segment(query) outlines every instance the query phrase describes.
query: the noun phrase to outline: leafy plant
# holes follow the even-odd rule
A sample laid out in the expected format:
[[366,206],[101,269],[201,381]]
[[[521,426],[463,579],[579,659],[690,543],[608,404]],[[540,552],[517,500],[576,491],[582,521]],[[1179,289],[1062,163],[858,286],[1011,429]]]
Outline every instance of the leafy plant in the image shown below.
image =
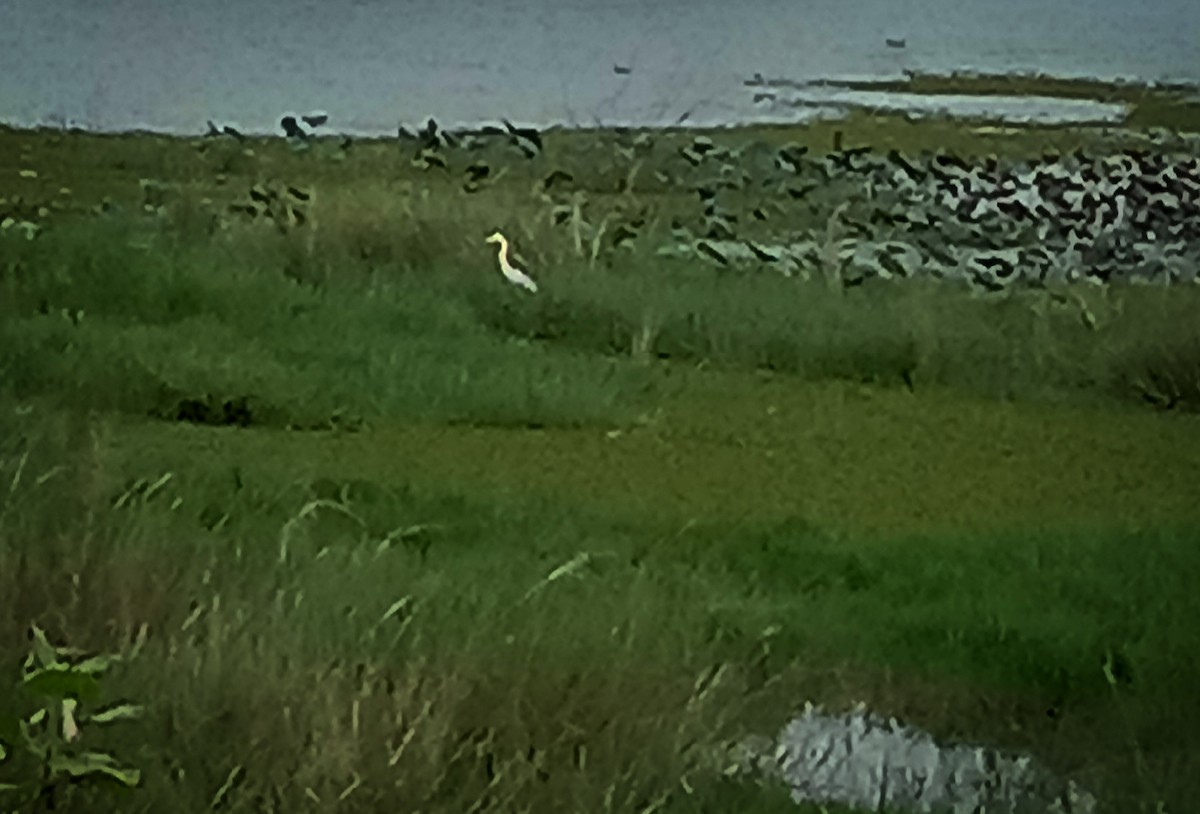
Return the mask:
[[[0,710],[0,811],[54,809],[72,785],[93,782],[109,782],[132,789],[140,783],[140,770],[124,766],[110,753],[90,748],[83,734],[91,728],[139,717],[142,707],[124,702],[89,710],[101,695],[101,677],[122,656],[116,655],[88,656],[77,649],[52,645],[43,630],[35,625],[31,629],[32,648],[23,665],[22,674],[12,695],[15,708]],[[144,638],[134,646],[137,652]]]

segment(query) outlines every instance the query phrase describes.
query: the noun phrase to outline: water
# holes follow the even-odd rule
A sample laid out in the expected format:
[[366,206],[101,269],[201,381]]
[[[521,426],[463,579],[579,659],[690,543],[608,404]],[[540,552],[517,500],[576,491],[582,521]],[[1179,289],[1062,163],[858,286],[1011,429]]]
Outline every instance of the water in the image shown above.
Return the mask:
[[779,112],[790,107],[801,113],[811,111],[819,115],[824,111],[863,108],[879,111],[904,112],[914,115],[954,115],[986,118],[990,121],[1030,123],[1122,123],[1128,111],[1125,105],[1084,99],[1069,99],[1032,95],[1020,96],[941,94],[936,95],[892,92],[854,91],[830,87],[816,86],[778,93],[767,106],[773,118],[780,118]]
[[[781,113],[754,105],[744,81],[755,73],[798,80],[835,76],[894,76],[903,71],[1041,71],[1058,75],[1179,81],[1200,80],[1200,4],[1192,0],[1155,0],[1139,4],[1110,0],[1045,3],[1040,0],[670,0],[460,0],[452,5],[440,0],[195,0],[191,4],[143,0],[0,0],[0,120],[16,123],[72,123],[99,129],[147,128],[182,133],[203,133],[205,119],[235,124],[248,132],[274,132],[283,113],[327,110],[331,129],[354,134],[392,133],[398,122],[416,123],[431,115],[450,125],[508,118],[531,124],[666,124],[687,113],[697,125],[779,118]],[[905,49],[886,48],[887,38],[906,39]],[[633,69],[627,76],[613,72],[615,63]]]
[[966,814],[984,811],[996,814],[1093,814],[1098,804],[1091,793],[1053,776],[1028,755],[1005,754],[984,746],[938,744],[928,733],[873,714],[860,707],[846,715],[834,716],[810,707],[784,727],[777,739],[754,737],[746,739],[733,754],[735,769],[762,772],[788,785],[794,802],[835,803],[863,810],[886,809],[924,814],[939,812]]

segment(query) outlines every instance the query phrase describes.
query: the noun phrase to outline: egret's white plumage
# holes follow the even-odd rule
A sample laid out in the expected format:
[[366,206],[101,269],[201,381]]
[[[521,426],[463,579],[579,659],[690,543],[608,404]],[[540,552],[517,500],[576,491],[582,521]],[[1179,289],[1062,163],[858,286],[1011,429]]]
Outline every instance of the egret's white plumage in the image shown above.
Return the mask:
[[525,273],[511,264],[508,254],[509,246],[508,240],[498,231],[486,238],[487,243],[500,243],[498,258],[501,270],[507,280],[534,293],[538,290],[537,284]]

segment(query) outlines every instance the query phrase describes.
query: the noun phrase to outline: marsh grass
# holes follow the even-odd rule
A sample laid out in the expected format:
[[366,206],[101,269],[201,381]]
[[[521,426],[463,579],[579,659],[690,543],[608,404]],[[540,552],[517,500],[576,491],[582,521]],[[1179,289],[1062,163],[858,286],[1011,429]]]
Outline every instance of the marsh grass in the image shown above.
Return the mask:
[[[5,191],[28,203],[71,196],[36,239],[0,235],[0,666],[15,668],[31,621],[73,645],[125,652],[147,627],[142,653],[112,676],[114,691],[148,705],[148,718],[98,737],[143,769],[144,784],[118,810],[302,810],[800,812],[781,790],[720,777],[721,747],[750,732],[774,733],[806,699],[841,708],[859,700],[944,736],[1029,750],[1091,788],[1116,811],[1182,810],[1200,795],[1195,757],[1196,533],[1176,517],[1192,470],[1168,455],[1195,442],[1187,417],[1135,415],[1135,408],[1196,409],[1196,290],[1129,289],[1088,309],[1037,307],[1038,292],[989,301],[921,280],[848,288],[655,256],[664,225],[695,202],[660,182],[652,170],[693,134],[665,136],[635,162],[598,160],[596,134],[547,134],[547,152],[577,177],[568,223],[555,228],[537,186],[551,166],[543,159],[519,165],[474,196],[461,193],[457,173],[419,172],[393,143],[363,143],[335,162],[322,143],[302,155],[266,139],[247,143],[1,132],[0,140],[41,170]],[[315,191],[305,225],[286,228],[226,215],[253,184],[281,181]],[[944,125],[852,119],[849,140],[989,149]],[[180,420],[182,402],[247,402],[251,427],[171,436],[158,419]],[[910,502],[935,520],[971,510],[1014,526],[902,535],[877,529]],[[483,236],[502,228],[543,289],[532,299],[504,284]],[[1125,526],[1061,529],[1045,519],[1060,502],[1095,508],[1095,483],[1110,517],[1126,511]],[[764,142],[828,144],[829,127],[755,129]],[[277,429],[312,427],[344,414],[362,419],[360,441]],[[646,226],[633,247],[609,248],[615,225],[646,209]],[[1092,443],[1089,432],[1144,440],[1149,451]],[[418,426],[408,447],[372,424]],[[1086,402],[1064,418],[1033,401]],[[776,388],[764,393],[747,385],[748,371],[764,372]],[[480,489],[472,470],[489,470],[506,488]],[[908,494],[909,475],[936,488],[933,496]],[[1041,151],[1039,133],[1006,147]],[[1068,461],[1047,472],[1045,445]],[[946,441],[931,463],[927,437]],[[650,510],[630,513],[631,491]]]
[[[270,247],[280,236],[266,235],[267,245],[205,248],[151,241],[141,249],[129,246],[135,225],[97,237],[106,225],[86,222],[63,228],[56,241],[15,246],[15,263],[50,272],[16,280],[15,305],[21,316],[3,322],[5,377],[19,395],[58,392],[73,402],[88,401],[99,407],[146,413],[163,407],[161,395],[213,393],[225,398],[252,394],[275,420],[311,421],[339,410],[369,418],[397,414],[468,420],[551,424],[614,420],[621,415],[621,403],[644,387],[638,372],[610,360],[489,334],[474,317],[468,299],[446,297],[455,280],[428,280],[428,272],[396,270],[317,289],[292,282]],[[499,308],[522,309],[514,294],[486,278],[475,283],[482,297],[508,298]],[[337,252],[293,259],[309,266],[337,267]]]
[[1181,318],[1185,305],[1167,291],[1155,290],[1139,298],[1130,300],[1121,317],[1139,320],[1147,328],[1137,336],[1124,338],[1115,349],[1110,381],[1116,393],[1136,397],[1158,408],[1193,413],[1200,411],[1200,329],[1194,321],[1189,325]]
[[[212,804],[367,811],[409,807],[462,812],[488,802],[499,810],[716,811],[730,803],[785,812],[781,792],[719,778],[720,746],[753,731],[772,733],[804,699],[836,705],[862,699],[947,738],[988,739],[1007,748],[1027,749],[1099,791],[1118,810],[1139,810],[1137,801],[1164,800],[1176,811],[1197,792],[1189,745],[1200,711],[1193,701],[1196,538],[1193,530],[1117,531],[842,541],[801,519],[777,523],[629,524],[532,499],[495,501],[360,481],[263,481],[213,470],[183,471],[95,494],[97,458],[78,456],[104,428],[86,419],[16,414],[6,401],[0,533],[1,652],[19,654],[31,620],[78,647],[121,652],[143,638],[139,657],[112,673],[113,692],[147,706],[147,719],[98,736],[97,745],[133,761],[146,780],[119,810],[198,809]],[[72,508],[94,507],[86,521]],[[108,810],[98,797],[88,810]]]
[[[256,392],[278,416],[338,409],[376,417],[390,411],[467,420],[487,416],[494,403],[506,422],[625,421],[648,386],[645,374],[619,361],[647,354],[645,313],[654,310],[654,356],[685,361],[903,386],[952,386],[991,397],[1073,399],[1115,396],[1172,409],[1191,409],[1194,290],[1128,290],[1128,311],[1090,326],[1050,308],[1031,326],[1032,296],[1015,295],[1006,302],[976,301],[949,287],[914,280],[822,292],[822,282],[782,278],[766,269],[750,274],[720,273],[702,262],[656,257],[665,222],[693,208],[684,177],[666,189],[647,168],[667,163],[687,134],[663,135],[636,162],[595,158],[605,150],[599,135],[549,133],[559,167],[577,176],[567,226],[553,227],[540,178],[552,168],[545,158],[503,166],[507,173],[475,195],[461,193],[455,171],[415,171],[395,144],[367,142],[338,164],[261,139],[243,145],[140,137],[150,158],[119,137],[22,135],[5,131],[0,136],[43,170],[37,179],[19,179],[33,201],[69,181],[75,208],[82,210],[103,191],[115,210],[96,219],[57,218],[48,237],[30,242],[6,233],[3,279],[10,349],[0,363],[36,388],[69,378],[41,361],[55,347],[69,346],[86,379],[133,382],[132,390],[213,390],[218,400]],[[227,217],[223,209],[259,182],[294,184],[312,194],[306,224],[279,232],[272,224]],[[482,237],[499,226],[543,286],[543,296],[523,299],[503,283]],[[307,344],[337,355],[340,382],[319,381],[290,348]],[[632,247],[607,247],[614,226],[641,212],[648,225]],[[824,272],[838,271],[840,238],[836,213],[812,223],[828,230]],[[187,369],[213,370],[214,356],[231,359],[209,388]],[[519,383],[530,355],[542,369],[531,397]],[[68,149],[84,140],[95,161],[81,168]],[[154,179],[155,214],[137,213]],[[65,316],[76,331],[38,319],[49,314]],[[178,356],[180,372],[167,382],[163,367]],[[854,120],[844,126],[867,133],[879,123]],[[248,337],[240,366],[230,347]],[[733,147],[732,133],[720,133],[713,141]],[[158,326],[159,332],[139,333],[139,321]],[[817,138],[807,129],[793,135],[806,142]],[[463,361],[464,372],[446,364],[449,357]],[[511,161],[486,151],[488,161]],[[446,352],[431,359],[431,345]],[[757,133],[767,145],[776,135]]]

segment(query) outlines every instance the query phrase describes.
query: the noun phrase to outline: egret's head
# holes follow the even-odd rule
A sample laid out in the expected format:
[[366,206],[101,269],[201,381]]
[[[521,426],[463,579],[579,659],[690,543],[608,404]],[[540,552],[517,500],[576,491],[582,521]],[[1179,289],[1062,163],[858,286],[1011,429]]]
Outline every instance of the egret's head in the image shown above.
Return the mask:
[[494,233],[487,237],[485,242],[492,243],[503,243],[507,241],[502,234],[498,231],[494,232]]

